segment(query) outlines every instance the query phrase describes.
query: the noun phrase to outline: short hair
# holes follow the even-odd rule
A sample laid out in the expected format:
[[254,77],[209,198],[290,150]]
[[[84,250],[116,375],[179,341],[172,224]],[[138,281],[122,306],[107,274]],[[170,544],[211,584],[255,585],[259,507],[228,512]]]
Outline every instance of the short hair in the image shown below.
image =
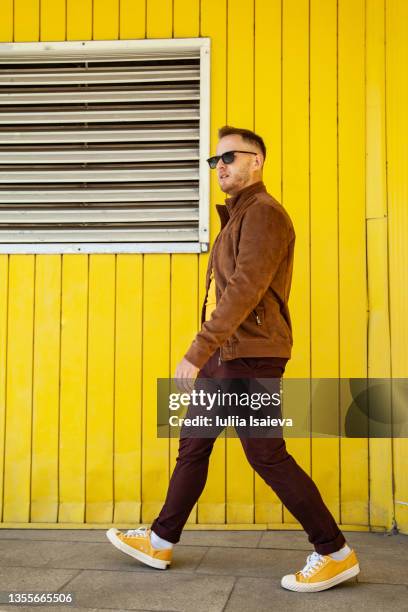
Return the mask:
[[240,135],[244,141],[248,142],[257,146],[261,150],[264,160],[266,159],[266,147],[263,140],[261,136],[250,130],[242,128],[237,128],[230,125],[225,125],[218,129],[218,138],[220,139],[225,136],[232,135]]

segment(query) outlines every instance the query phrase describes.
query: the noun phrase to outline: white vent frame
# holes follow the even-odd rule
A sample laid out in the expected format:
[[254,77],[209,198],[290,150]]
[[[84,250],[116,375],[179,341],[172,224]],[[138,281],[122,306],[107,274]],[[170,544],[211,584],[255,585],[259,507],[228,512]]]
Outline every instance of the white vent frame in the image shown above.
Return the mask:
[[[211,40],[206,37],[192,38],[79,41],[61,41],[26,43],[0,43],[0,61],[14,63],[32,63],[55,60],[94,59],[107,60],[133,58],[138,55],[146,59],[180,57],[192,57],[200,59],[199,119],[198,210],[198,237],[196,241],[157,242],[153,241],[145,242],[92,242],[42,241],[37,238],[30,242],[5,242],[6,234],[5,230],[0,231],[0,253],[156,253],[196,253],[209,251],[209,211],[210,177],[209,168],[206,161],[210,153],[210,56]],[[31,230],[21,230],[21,234],[27,234]]]

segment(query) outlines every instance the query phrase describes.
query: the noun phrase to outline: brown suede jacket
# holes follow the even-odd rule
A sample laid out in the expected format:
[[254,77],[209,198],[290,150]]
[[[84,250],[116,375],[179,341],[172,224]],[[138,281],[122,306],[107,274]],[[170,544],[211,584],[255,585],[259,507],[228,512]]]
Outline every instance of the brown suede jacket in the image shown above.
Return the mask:
[[[225,199],[225,205],[216,204],[221,222],[221,229],[213,245],[208,262],[206,281],[206,294],[202,308],[201,327],[184,357],[200,369],[215,351],[220,346],[220,359],[226,361],[240,357],[262,357],[266,356],[290,358],[293,343],[291,321],[288,306],[288,301],[292,277],[295,235],[292,222],[284,207],[267,192],[264,183],[260,180],[244,188],[234,196]],[[205,321],[205,308],[212,267],[216,286],[216,306],[209,320]]]

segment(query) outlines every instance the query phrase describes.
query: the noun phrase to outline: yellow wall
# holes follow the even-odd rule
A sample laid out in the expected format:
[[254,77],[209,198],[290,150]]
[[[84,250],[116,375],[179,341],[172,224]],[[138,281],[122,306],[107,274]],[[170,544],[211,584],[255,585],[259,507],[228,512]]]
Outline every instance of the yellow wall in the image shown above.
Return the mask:
[[[282,202],[293,218],[297,236],[291,307],[295,341],[293,357],[285,373],[289,377],[408,376],[408,226],[407,211],[408,189],[408,2],[397,0],[379,0],[309,0],[290,0],[100,0],[0,0],[0,41],[32,41],[186,37],[207,36],[212,39],[211,152],[215,149],[217,128],[226,123],[251,128],[263,135],[268,149],[264,179],[269,191]],[[0,464],[0,497],[2,526],[132,525],[153,520],[161,507],[177,452],[177,440],[155,439],[155,378],[172,376],[198,326],[208,254],[0,255]],[[408,500],[407,439],[289,439],[286,444],[303,468],[314,478],[337,521],[345,528],[391,528],[394,516],[401,531],[408,532],[408,506],[395,502]],[[207,486],[189,520],[189,524],[297,528],[295,519],[244,460],[239,440],[220,438],[215,445]],[[211,192],[211,242],[220,226],[214,205],[224,197],[212,175]]]

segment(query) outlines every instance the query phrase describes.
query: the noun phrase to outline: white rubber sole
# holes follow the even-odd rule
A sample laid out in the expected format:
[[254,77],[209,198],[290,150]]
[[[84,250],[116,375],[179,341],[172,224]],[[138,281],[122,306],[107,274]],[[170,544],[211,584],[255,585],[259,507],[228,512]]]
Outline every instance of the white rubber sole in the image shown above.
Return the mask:
[[166,569],[170,565],[170,561],[165,561],[158,559],[156,559],[128,545],[124,542],[118,538],[117,533],[121,532],[115,528],[110,528],[106,533],[108,540],[119,550],[145,564],[156,569]]
[[286,589],[298,592],[316,592],[328,589],[357,575],[360,571],[359,563],[330,579],[322,582],[308,583],[303,583],[297,582],[294,575],[288,575],[283,577],[281,581],[281,586]]

